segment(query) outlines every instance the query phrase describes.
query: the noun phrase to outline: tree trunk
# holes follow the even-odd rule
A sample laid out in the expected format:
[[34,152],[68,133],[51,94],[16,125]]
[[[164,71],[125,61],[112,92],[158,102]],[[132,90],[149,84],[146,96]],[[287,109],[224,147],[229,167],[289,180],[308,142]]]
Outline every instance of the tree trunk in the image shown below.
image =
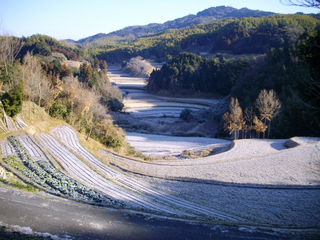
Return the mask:
[[[265,131],[263,131],[263,139],[265,139]],[[266,125],[266,117],[264,120],[264,125]]]
[[92,122],[89,134],[88,134],[86,139],[88,142],[88,140],[91,135],[93,128],[93,124],[94,126],[93,121],[92,119]]
[[41,85],[40,81],[38,85],[39,91],[39,100],[38,104],[40,108],[42,106],[40,105],[41,103],[41,94],[42,94],[41,89]]
[[268,140],[270,137],[270,131],[271,125],[271,121],[269,121],[268,132]]

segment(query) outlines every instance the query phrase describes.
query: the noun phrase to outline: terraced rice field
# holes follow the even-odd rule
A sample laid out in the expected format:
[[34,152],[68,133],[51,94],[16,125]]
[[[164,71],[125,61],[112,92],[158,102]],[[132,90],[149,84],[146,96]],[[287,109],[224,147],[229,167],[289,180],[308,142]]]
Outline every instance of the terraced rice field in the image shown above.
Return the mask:
[[[148,134],[134,133],[126,132],[127,139],[132,147],[141,152],[147,155],[165,155],[176,156],[180,154],[187,149],[194,152],[199,151],[203,149],[215,149],[215,153],[224,151],[228,149],[231,141],[221,139],[198,137],[181,137],[158,135]],[[186,162],[186,159],[181,162]]]
[[[18,133],[8,138],[0,143],[2,155],[5,163],[18,171],[26,178],[37,184],[50,193],[80,201],[107,206],[117,207],[161,215],[195,220],[212,219],[229,222],[246,222],[247,220],[222,211],[218,210],[211,206],[210,207],[191,202],[167,192],[163,191],[156,187],[130,176],[103,163],[83,147],[80,143],[76,132],[69,127],[65,126],[61,126],[51,130],[50,134],[46,133],[38,133],[33,137],[24,133]],[[51,157],[62,167],[62,171],[57,168],[52,161]],[[108,158],[116,159],[120,157],[108,152]]]
[[[87,182],[92,182],[92,186],[114,198],[125,203],[125,204],[140,208],[148,212],[156,212],[159,214],[189,217],[190,218],[197,218],[197,216],[205,216],[211,218],[225,219],[232,220],[243,221],[245,220],[204,206],[199,205],[171,195],[156,188],[151,186],[145,182],[140,181],[126,175],[104,164],[82,147],[77,137],[76,132],[66,126],[55,128],[51,133],[69,149],[73,152],[82,157],[85,164],[78,159],[66,152],[63,157],[55,152],[64,146],[60,146],[52,139],[53,144],[46,144],[49,137],[42,134],[36,137],[43,142],[45,147],[55,156],[56,160],[64,166],[68,172],[72,172],[72,175],[80,181],[86,179]],[[99,173],[93,173],[86,165],[92,166]],[[69,157],[71,164],[66,164],[69,160],[65,160]],[[80,168],[77,172],[72,168]],[[104,180],[102,176],[107,176]],[[57,146],[57,148],[52,146]]]
[[[224,223],[251,226],[261,225],[265,226],[300,227],[304,229],[317,229],[319,225],[320,208],[318,202],[320,194],[317,162],[319,158],[318,139],[293,138],[302,146],[291,149],[286,149],[283,144],[285,140],[255,141],[253,146],[251,140],[237,142],[229,151],[218,155],[201,159],[189,160],[143,162],[116,155],[104,149],[100,151],[100,157],[111,164],[106,164],[86,150],[80,143],[76,132],[66,125],[51,129],[50,133],[38,133],[33,136],[23,133],[18,133],[0,142],[1,151],[5,163],[15,169],[50,193],[83,202],[141,212],[147,214],[179,218],[210,223]],[[136,175],[119,170],[116,165],[126,170],[150,176]],[[59,169],[54,163],[58,163],[64,170]],[[203,183],[206,179],[215,181]],[[219,142],[215,144],[227,144]]]
[[120,68],[116,67],[112,68],[108,68],[108,75],[112,82],[116,84],[120,89],[125,97],[123,102],[125,106],[124,108],[126,112],[129,112],[138,118],[163,117],[163,116],[176,118],[180,116],[181,111],[186,108],[189,108],[195,111],[203,108],[207,108],[217,103],[217,100],[207,99],[199,99],[177,98],[163,97],[150,94],[146,93],[146,87],[148,79],[144,78],[134,78],[127,74],[122,72]]

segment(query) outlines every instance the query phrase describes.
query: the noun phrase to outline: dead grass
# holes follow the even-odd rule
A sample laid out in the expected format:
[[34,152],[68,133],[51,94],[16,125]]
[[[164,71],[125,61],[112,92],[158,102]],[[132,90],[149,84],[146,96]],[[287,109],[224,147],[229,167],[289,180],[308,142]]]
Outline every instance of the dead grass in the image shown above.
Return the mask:
[[130,73],[130,75],[137,77],[148,77],[155,68],[146,60],[145,60],[141,57],[131,58],[130,61],[123,67],[123,71],[126,73]]
[[213,155],[215,153],[215,149],[213,148],[209,148],[207,149],[203,149],[195,151],[191,150],[185,150],[181,153],[179,157],[183,159],[194,159],[206,157]]
[[63,65],[64,63],[67,67],[72,68],[72,67],[75,68],[79,69],[81,64],[82,64],[84,63],[79,61],[65,60],[67,61],[63,61]]

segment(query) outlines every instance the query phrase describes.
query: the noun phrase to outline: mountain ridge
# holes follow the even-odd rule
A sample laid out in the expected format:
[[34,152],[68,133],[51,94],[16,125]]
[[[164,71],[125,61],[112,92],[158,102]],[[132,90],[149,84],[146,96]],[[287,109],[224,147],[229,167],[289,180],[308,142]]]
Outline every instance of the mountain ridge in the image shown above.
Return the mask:
[[108,33],[99,33],[76,41],[68,39],[67,41],[72,42],[85,49],[87,44],[98,45],[100,41],[107,42],[130,41],[140,37],[158,33],[170,29],[179,29],[187,27],[194,25],[227,18],[231,18],[254,17],[259,17],[268,16],[276,14],[276,13],[257,10],[253,10],[246,8],[237,9],[232,7],[220,6],[212,7],[199,12],[196,14],[190,14],[186,16],[172,20],[167,21],[164,23],[150,23],[146,25],[138,25],[130,26],[123,28],[119,30]]

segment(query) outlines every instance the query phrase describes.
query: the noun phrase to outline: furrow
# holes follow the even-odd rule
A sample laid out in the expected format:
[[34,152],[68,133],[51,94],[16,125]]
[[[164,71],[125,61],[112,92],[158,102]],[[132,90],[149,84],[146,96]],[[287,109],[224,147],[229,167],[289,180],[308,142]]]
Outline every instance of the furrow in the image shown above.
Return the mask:
[[[67,146],[74,151],[80,154],[87,161],[91,164],[97,169],[108,176],[110,176],[110,172],[112,172],[113,181],[128,188],[141,193],[151,201],[155,201],[162,205],[162,208],[166,207],[167,208],[175,209],[175,212],[181,212],[182,209],[186,215],[188,212],[197,214],[213,216],[219,217],[225,219],[236,220],[238,221],[243,219],[235,217],[231,215],[207,208],[174,196],[170,196],[166,193],[159,190],[155,188],[151,187],[147,184],[129,177],[114,170],[107,166],[97,159],[91,154],[81,146],[76,134],[71,128],[65,126],[54,129],[53,133]],[[119,157],[112,154],[112,157]],[[152,206],[155,208],[155,205]]]
[[56,159],[65,169],[82,182],[87,185],[88,183],[93,187],[111,197],[116,198],[120,200],[125,200],[143,209],[147,208],[151,210],[161,212],[165,211],[171,214],[176,214],[176,212],[171,209],[167,209],[162,206],[156,206],[153,202],[148,199],[143,199],[139,196],[135,194],[126,192],[126,190],[116,185],[105,179],[101,176],[89,168],[71,153],[66,149],[62,146],[59,146],[59,143],[54,139],[47,135],[42,134],[37,136],[41,142],[44,146]]

